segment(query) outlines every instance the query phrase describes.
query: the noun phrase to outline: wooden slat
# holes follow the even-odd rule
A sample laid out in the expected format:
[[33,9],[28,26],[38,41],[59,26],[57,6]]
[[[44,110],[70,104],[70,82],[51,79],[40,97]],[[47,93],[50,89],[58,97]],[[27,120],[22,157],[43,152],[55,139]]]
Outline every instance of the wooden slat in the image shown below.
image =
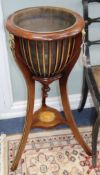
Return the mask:
[[30,69],[31,71],[31,68],[28,62],[28,60],[26,54],[24,43],[24,39],[22,37],[22,46],[24,57],[25,60],[27,65]]
[[66,57],[65,66],[67,64],[69,56],[71,56],[68,54],[70,54],[71,42],[71,38],[67,39],[69,40],[68,43],[68,47]]
[[41,75],[40,65],[39,60],[39,56],[38,51],[37,40],[36,43],[36,56],[38,68],[38,71],[40,74]]
[[50,76],[51,72],[51,68],[52,58],[52,49],[51,51],[52,47],[51,49],[52,46],[50,41],[49,44],[49,71],[48,75]]
[[30,41],[28,39],[28,51],[29,59],[31,64],[32,70],[34,71],[35,75],[36,73],[33,63],[32,58],[30,45]]
[[71,52],[70,59],[70,61],[73,55],[73,53],[75,46],[75,38],[73,38],[73,44]]
[[60,65],[58,71],[59,73],[60,71],[63,63],[64,57],[64,45],[65,47],[64,43],[64,39],[62,42],[62,48],[61,52],[62,52]]
[[56,52],[56,61],[54,70],[53,74],[55,74],[58,64],[59,51],[59,41],[57,39]]
[[43,67],[44,77],[45,75],[45,71],[46,73],[45,66],[45,59],[44,46],[44,40],[42,43],[42,57],[43,63]]

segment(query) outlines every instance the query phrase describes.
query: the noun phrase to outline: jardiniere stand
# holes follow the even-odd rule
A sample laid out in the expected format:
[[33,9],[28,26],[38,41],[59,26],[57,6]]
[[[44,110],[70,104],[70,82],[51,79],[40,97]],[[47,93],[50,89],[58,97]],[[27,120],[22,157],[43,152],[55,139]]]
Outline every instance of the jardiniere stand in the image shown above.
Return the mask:
[[[33,8],[29,8],[18,11],[8,17],[6,26],[8,30],[14,37],[11,43],[11,48],[14,55],[15,60],[23,74],[26,81],[28,93],[27,106],[27,111],[25,123],[23,133],[15,159],[12,166],[13,171],[16,169],[24,149],[29,133],[32,128],[51,128],[57,125],[61,124],[65,124],[69,125],[76,139],[88,155],[91,155],[91,151],[85,142],[80,134],[75,122],[71,111],[69,102],[68,97],[68,93],[66,87],[68,78],[79,56],[80,52],[80,48],[82,41],[82,30],[84,26],[84,22],[81,16],[74,12],[63,8],[51,7],[35,7]],[[59,80],[60,93],[63,107],[65,115],[65,118],[60,115],[62,114],[55,109],[47,106],[46,101],[47,96],[50,89],[49,85],[56,80]],[[33,113],[34,104],[35,88],[35,81],[39,81],[43,85],[42,90],[42,104],[39,110]]]

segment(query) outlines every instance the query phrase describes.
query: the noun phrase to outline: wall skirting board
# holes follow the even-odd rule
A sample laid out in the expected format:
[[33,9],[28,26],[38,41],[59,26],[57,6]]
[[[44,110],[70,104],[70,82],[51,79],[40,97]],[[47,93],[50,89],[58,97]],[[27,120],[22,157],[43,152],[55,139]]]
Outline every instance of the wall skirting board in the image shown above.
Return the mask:
[[[0,115],[0,119],[8,119],[21,117],[25,116],[26,112],[26,110],[27,102],[25,101],[22,101],[18,102],[14,102],[8,112],[7,110],[5,113],[1,113]],[[51,97],[47,99],[47,105],[48,105],[55,108],[60,111],[62,111],[63,110],[60,97]],[[80,94],[72,94],[74,95],[69,95],[69,99],[71,108],[73,110],[77,109],[80,101]],[[90,95],[88,95],[88,98],[86,103],[85,108],[89,108],[93,107],[93,103]],[[35,104],[34,111],[35,111],[40,107],[41,103],[41,99],[37,99],[35,100]]]

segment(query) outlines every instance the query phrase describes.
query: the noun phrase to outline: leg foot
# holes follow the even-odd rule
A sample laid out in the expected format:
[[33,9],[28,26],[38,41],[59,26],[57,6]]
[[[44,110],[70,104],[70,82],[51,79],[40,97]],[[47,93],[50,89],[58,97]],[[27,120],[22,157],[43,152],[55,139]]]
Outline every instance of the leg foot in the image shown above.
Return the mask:
[[90,149],[83,139],[79,132],[79,131],[74,120],[70,107],[67,93],[66,88],[66,82],[64,78],[61,78],[59,81],[60,89],[61,97],[64,110],[65,115],[69,125],[76,139],[82,147],[87,154],[90,155],[92,154]]

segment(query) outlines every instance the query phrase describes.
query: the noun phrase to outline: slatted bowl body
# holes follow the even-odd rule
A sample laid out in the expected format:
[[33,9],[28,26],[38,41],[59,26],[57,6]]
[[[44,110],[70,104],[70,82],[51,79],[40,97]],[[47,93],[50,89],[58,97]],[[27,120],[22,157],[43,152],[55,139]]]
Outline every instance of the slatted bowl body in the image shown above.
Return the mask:
[[75,47],[77,43],[77,35],[81,32],[84,25],[84,22],[81,16],[74,12],[62,8],[50,7],[37,7],[33,8],[29,8],[21,10],[16,12],[10,16],[9,17],[7,21],[7,27],[8,31],[18,38],[20,48],[20,52],[22,56],[22,59],[32,73],[32,75],[34,75],[40,77],[48,78],[49,77],[54,76],[62,72],[68,63],[72,60],[75,53],[76,52]]

